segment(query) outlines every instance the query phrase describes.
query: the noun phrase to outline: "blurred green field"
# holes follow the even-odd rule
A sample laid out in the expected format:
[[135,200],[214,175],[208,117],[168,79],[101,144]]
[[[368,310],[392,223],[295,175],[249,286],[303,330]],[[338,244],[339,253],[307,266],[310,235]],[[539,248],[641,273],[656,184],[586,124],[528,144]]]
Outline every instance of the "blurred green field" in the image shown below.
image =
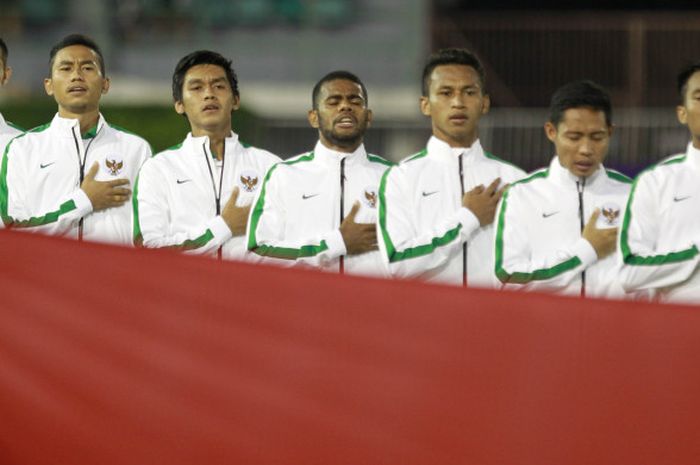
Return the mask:
[[[138,106],[104,105],[100,110],[108,122],[122,127],[146,139],[152,146],[154,154],[181,142],[189,130],[186,118],[176,113],[171,105],[163,106],[158,105]],[[54,100],[47,98],[26,101],[10,100],[4,102],[0,108],[4,118],[26,129],[29,129],[50,122],[57,110]],[[243,142],[254,143],[257,139],[256,135],[259,126],[254,115],[244,108],[234,113],[233,126]]]

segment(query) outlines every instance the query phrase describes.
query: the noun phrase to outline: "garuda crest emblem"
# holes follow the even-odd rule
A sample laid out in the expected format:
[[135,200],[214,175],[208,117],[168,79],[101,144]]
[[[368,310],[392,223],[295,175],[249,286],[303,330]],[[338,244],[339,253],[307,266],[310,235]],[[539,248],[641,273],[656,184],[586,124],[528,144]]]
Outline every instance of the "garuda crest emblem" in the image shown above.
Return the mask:
[[259,187],[259,183],[260,179],[257,173],[250,171],[245,171],[240,174],[239,180],[241,186],[245,192],[254,192]]
[[620,213],[620,209],[607,208],[603,208],[601,212],[607,223],[607,224],[612,225],[616,223]]
[[121,160],[117,161],[116,159],[112,159],[112,160],[107,159],[106,158],[105,163],[110,175],[115,176],[116,176],[120,173],[122,169],[124,164],[123,160]]
[[607,202],[600,206],[600,215],[597,222],[597,227],[602,228],[610,228],[617,227],[620,222],[621,210],[620,206],[613,202]]
[[364,200],[366,204],[369,208],[376,208],[377,202],[377,193],[375,189],[370,188],[366,188],[364,191]]

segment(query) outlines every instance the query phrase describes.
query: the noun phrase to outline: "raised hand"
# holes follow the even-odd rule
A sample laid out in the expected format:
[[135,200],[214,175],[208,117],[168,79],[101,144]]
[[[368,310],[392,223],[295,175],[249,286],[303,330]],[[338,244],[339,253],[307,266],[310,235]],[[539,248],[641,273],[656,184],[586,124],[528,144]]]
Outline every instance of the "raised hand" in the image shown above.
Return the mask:
[[473,213],[478,219],[481,226],[487,226],[493,222],[497,205],[507,185],[498,190],[501,179],[497,178],[487,187],[480,185],[475,187],[471,190],[465,193],[462,199],[462,205]]
[[616,247],[616,241],[618,228],[597,228],[596,223],[600,213],[600,209],[595,209],[595,210],[586,224],[582,233],[582,237],[588,241],[593,247],[599,259],[601,259],[609,255],[615,251]]
[[120,206],[130,199],[131,191],[128,187],[121,187],[129,184],[129,180],[125,178],[121,178],[109,181],[97,181],[95,178],[99,168],[98,162],[94,162],[84,179],[80,187],[88,197],[93,207],[93,211],[97,211]]
[[250,204],[242,207],[235,206],[239,195],[239,188],[235,186],[221,213],[221,216],[228,226],[234,236],[239,236],[245,234],[251,205]]
[[374,223],[359,223],[355,222],[355,218],[360,208],[360,202],[356,201],[353,205],[349,213],[340,225],[340,231],[344,241],[348,255],[354,255],[369,252],[378,249],[377,243],[376,228]]

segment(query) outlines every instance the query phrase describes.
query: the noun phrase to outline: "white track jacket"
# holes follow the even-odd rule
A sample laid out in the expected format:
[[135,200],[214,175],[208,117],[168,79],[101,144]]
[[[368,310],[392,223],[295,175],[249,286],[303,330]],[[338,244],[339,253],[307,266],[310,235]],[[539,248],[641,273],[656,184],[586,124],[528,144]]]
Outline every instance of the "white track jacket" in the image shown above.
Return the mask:
[[11,123],[6,121],[0,113],[0,153],[4,153],[5,148],[7,144],[10,140],[23,132],[23,130],[15,125]]
[[98,162],[100,167],[95,179],[103,181],[125,178],[129,180],[132,189],[139,169],[145,160],[152,156],[149,144],[141,138],[109,124],[100,116],[96,127],[81,138],[79,121],[60,117],[56,115],[51,123],[36,128],[12,140],[5,150],[0,173],[0,212],[7,227],[30,228],[35,231],[80,239],[127,245],[131,244],[132,212],[128,202],[121,206],[93,212],[91,202],[80,186],[83,175],[88,172],[94,162]]
[[631,179],[613,170],[606,170],[602,166],[588,178],[579,178],[563,167],[555,155],[548,168],[539,170],[508,188],[499,204],[495,242],[495,274],[506,288],[553,291],[570,295],[613,298],[622,298],[625,293],[616,278],[620,267],[614,253],[599,261],[593,246],[581,236],[583,228],[596,208],[602,210],[596,225],[600,228],[619,226],[624,206],[630,189]]
[[391,163],[375,155],[367,154],[363,145],[351,154],[330,150],[319,141],[312,152],[300,155],[277,165],[268,172],[263,187],[252,211],[248,227],[248,249],[277,264],[310,266],[330,271],[340,271],[341,261],[344,272],[363,275],[386,276],[378,251],[345,257],[346,247],[339,229],[341,222],[349,213],[354,202],[360,201],[361,207],[355,219],[358,223],[376,223],[377,192],[381,176]]
[[624,264],[619,276],[625,290],[654,289],[659,300],[681,303],[700,303],[700,275],[698,269],[700,242],[700,151],[689,143],[686,154],[673,156],[643,172],[635,179],[624,216],[619,238],[620,259]]
[[222,163],[217,163],[215,155],[211,152],[209,138],[205,136],[194,138],[190,132],[183,142],[158,154],[144,164],[139,176],[133,197],[134,223],[134,245],[150,248],[173,248],[196,254],[206,254],[226,259],[246,260],[245,236],[234,237],[220,214],[235,187],[239,187],[238,206],[249,205],[260,187],[266,171],[281,159],[269,152],[242,144],[234,132],[225,141],[225,151]]
[[[500,176],[502,184],[513,182],[523,177],[525,173],[520,169],[485,152],[478,140],[468,149],[457,150],[433,136],[428,142],[427,148],[387,171],[380,186],[378,231],[380,250],[391,275],[398,277],[417,277],[433,282],[462,285],[465,273],[468,286],[497,287],[497,282],[493,275],[493,224],[481,228],[475,215],[461,205],[462,194],[481,184],[487,186]],[[460,174],[460,158],[463,169]]]
[[[5,121],[1,113],[0,116],[0,154],[4,153],[6,145],[8,144],[10,140],[23,132],[24,131],[11,123]],[[0,221],[0,230],[4,227],[3,221]]]

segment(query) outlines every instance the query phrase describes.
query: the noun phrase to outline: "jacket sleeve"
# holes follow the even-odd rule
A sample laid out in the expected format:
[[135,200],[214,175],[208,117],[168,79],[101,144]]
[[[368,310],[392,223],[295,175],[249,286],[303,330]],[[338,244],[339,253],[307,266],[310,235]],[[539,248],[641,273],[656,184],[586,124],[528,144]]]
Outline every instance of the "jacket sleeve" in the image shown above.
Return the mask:
[[662,225],[659,216],[660,208],[652,184],[651,173],[645,173],[636,179],[631,190],[619,235],[618,258],[622,264],[619,278],[621,285],[627,292],[646,289],[661,288],[685,281],[698,267],[700,241],[696,237],[695,242],[679,243],[677,248],[670,250],[661,250],[656,244]]
[[135,183],[132,201],[134,224],[133,237],[135,246],[150,248],[169,248],[187,251],[197,254],[203,254],[214,251],[232,237],[232,233],[221,216],[215,216],[205,223],[187,231],[177,232],[170,232],[172,228],[169,217],[169,210],[166,188],[163,184],[164,176],[158,171],[155,163],[156,159],[150,159],[144,164]]
[[83,190],[78,187],[69,194],[57,199],[48,210],[40,211],[32,205],[29,199],[31,183],[29,170],[25,162],[26,158],[21,152],[21,145],[13,144],[14,140],[7,145],[3,155],[0,171],[0,212],[5,225],[12,228],[29,228],[52,235],[63,235],[83,217],[91,213],[93,209],[89,199]]
[[399,165],[392,167],[384,173],[380,185],[377,231],[380,254],[391,275],[397,277],[415,277],[438,268],[448,262],[453,255],[459,252],[463,244],[479,226],[479,221],[468,209],[462,208],[434,224],[419,225],[415,218],[416,207],[412,205],[413,194]]
[[[289,212],[284,203],[285,196],[283,179],[277,172],[281,165],[277,164],[268,171],[261,189],[253,204],[250,215],[247,232],[247,249],[265,258],[269,261],[286,266],[299,265],[305,265],[313,267],[323,267],[347,252],[339,229],[319,232],[316,236],[296,239],[292,239],[284,237],[287,221],[294,221],[293,212]],[[288,213],[293,217],[287,218]]]
[[533,256],[530,244],[533,239],[528,232],[527,223],[527,216],[532,210],[531,206],[520,202],[517,193],[517,186],[507,188],[500,202],[496,214],[497,221],[495,239],[495,275],[506,286],[514,285],[532,290],[542,290],[555,291],[564,289],[577,279],[582,271],[597,261],[597,255],[593,247],[587,240],[580,238],[567,247],[553,248],[543,255]]

